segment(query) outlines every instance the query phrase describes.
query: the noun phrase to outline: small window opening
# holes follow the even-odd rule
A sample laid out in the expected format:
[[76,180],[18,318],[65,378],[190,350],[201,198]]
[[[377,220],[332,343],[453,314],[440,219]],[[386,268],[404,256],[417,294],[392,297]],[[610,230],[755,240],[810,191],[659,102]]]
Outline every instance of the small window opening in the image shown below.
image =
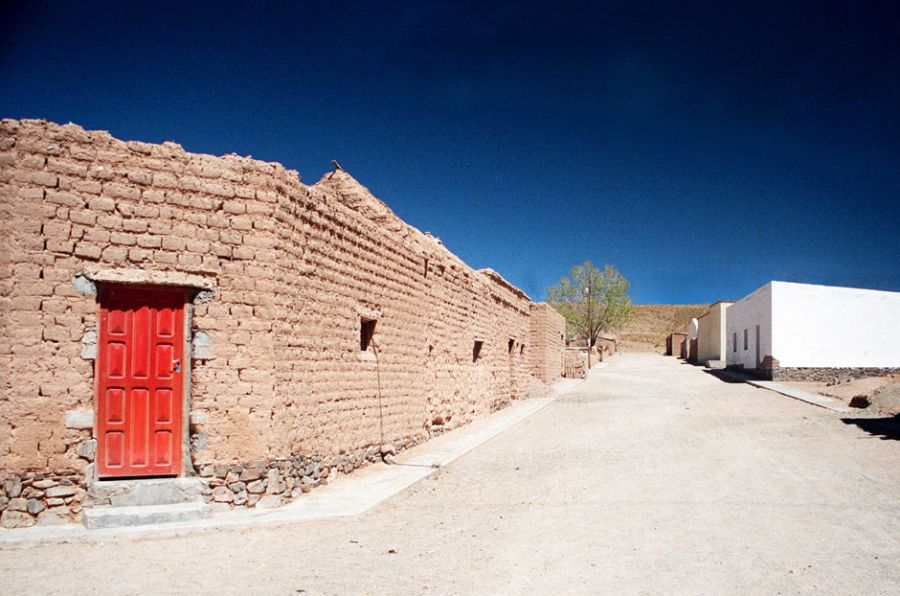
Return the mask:
[[743,337],[743,349],[746,350],[748,349],[748,330],[744,328]]
[[520,347],[520,355],[524,355],[525,350],[525,346],[523,343]]
[[360,331],[360,351],[368,351],[372,343],[377,320],[365,318],[361,318]]
[[738,345],[737,332],[733,332],[733,352],[737,352]]
[[472,362],[475,363],[480,359],[481,352],[483,345],[483,341],[477,341],[477,339],[474,343],[473,352]]
[[513,339],[509,339],[508,344],[508,351],[509,355],[514,353],[515,344],[515,340]]

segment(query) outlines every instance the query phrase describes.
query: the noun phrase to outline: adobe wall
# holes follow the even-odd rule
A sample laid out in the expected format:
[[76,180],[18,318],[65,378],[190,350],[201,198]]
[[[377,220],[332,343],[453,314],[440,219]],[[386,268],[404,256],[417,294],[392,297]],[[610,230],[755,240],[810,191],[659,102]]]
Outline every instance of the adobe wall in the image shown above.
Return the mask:
[[[0,505],[22,492],[48,506],[78,512],[92,478],[93,353],[98,311],[94,286],[119,278],[194,287],[191,324],[195,346],[190,374],[190,466],[210,483],[206,498],[240,505],[253,503],[265,494],[284,500],[377,457],[383,442],[403,448],[524,396],[537,357],[527,344],[537,343],[530,322],[529,298],[493,271],[474,271],[431,237],[404,223],[356,181],[340,170],[310,187],[281,165],[235,156],[214,157],[189,153],[173,142],[160,145],[120,141],[105,133],[33,120],[0,123],[0,273],[0,372],[0,474],[16,480],[0,492]],[[378,319],[372,353],[359,352],[360,316]],[[547,346],[541,352],[557,366],[561,356]],[[484,342],[479,360],[473,363],[473,342]]]
[[564,376],[565,365],[564,360],[566,321],[564,317],[550,305],[546,303],[538,303],[530,305],[530,342],[532,347],[530,359],[530,366],[532,374],[537,378],[546,383],[551,383]]

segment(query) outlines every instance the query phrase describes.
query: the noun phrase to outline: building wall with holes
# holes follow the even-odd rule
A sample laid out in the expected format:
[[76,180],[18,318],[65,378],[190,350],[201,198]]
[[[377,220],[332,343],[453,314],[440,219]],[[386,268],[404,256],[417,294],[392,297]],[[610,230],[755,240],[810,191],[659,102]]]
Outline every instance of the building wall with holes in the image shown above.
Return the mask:
[[[311,477],[317,484],[336,468],[346,471],[372,458],[372,448],[388,441],[402,447],[464,423],[525,395],[542,357],[559,364],[550,342],[532,355],[531,304],[527,296],[491,270],[474,271],[434,239],[403,222],[348,174],[339,171],[310,186],[279,164],[233,156],[216,157],[188,153],[175,143],[153,144],[120,141],[107,133],[35,120],[4,120],[0,126],[0,237],[3,260],[0,292],[2,391],[0,402],[0,474],[24,475],[78,488],[61,499],[75,512],[92,475],[93,353],[97,324],[96,285],[118,280],[191,286],[200,298],[189,307],[193,349],[190,365],[190,459],[188,470],[224,483],[228,466],[277,466],[283,476]],[[377,321],[370,347],[360,350],[361,319]],[[282,462],[318,462],[316,474],[287,470]],[[472,355],[476,340],[483,346],[477,361]]]

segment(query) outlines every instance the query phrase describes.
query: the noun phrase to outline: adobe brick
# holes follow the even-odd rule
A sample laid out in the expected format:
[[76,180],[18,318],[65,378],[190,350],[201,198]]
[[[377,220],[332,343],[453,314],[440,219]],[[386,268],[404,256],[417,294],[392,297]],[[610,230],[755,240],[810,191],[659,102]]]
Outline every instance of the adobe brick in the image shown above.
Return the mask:
[[208,252],[210,248],[209,242],[202,240],[192,238],[188,238],[185,243],[186,249],[191,252],[204,253]]
[[88,200],[89,209],[110,212],[115,211],[116,205],[115,201],[112,198],[100,196],[102,197],[93,197]]
[[128,252],[128,260],[135,262],[142,262],[150,259],[152,254],[150,251],[140,248],[130,248]]
[[168,222],[156,220],[150,220],[148,223],[148,231],[152,234],[162,235],[166,235],[170,234],[172,230],[172,226]]
[[247,211],[247,207],[245,203],[241,201],[233,200],[223,201],[222,208],[225,213],[232,214],[242,214]]
[[102,261],[111,262],[115,263],[124,261],[127,257],[128,249],[123,246],[117,246],[111,245],[103,249],[102,254]]
[[100,258],[102,251],[99,246],[81,241],[75,246],[74,255],[91,260],[97,260]]
[[154,218],[158,217],[160,211],[158,207],[152,205],[140,204],[135,205],[134,210],[135,215],[139,217],[150,218]]
[[132,246],[136,244],[136,240],[133,234],[129,233],[121,232],[112,232],[110,236],[110,242],[117,245]]
[[177,253],[164,251],[154,251],[152,258],[154,262],[161,264],[169,264],[173,265],[177,264],[177,260],[178,256]]
[[95,224],[97,220],[96,214],[89,210],[83,209],[77,209],[69,211],[69,220],[75,223],[91,226]]
[[222,230],[219,234],[220,241],[227,244],[238,245],[242,244],[243,237],[240,233],[232,230]]
[[158,190],[151,188],[147,188],[142,193],[142,197],[143,201],[147,202],[160,203],[165,202],[166,198],[164,191]]
[[94,161],[96,154],[90,146],[76,144],[69,147],[69,154],[71,158],[82,161]]
[[185,246],[185,239],[175,236],[166,236],[162,238],[162,247],[167,250],[171,250],[176,251],[184,250]]
[[118,183],[107,183],[103,185],[102,194],[113,198],[137,201],[140,197],[140,190],[134,187]]
[[72,225],[67,222],[54,222],[49,222],[43,225],[43,234],[45,237],[64,240],[69,238],[72,230]]
[[91,180],[76,180],[73,184],[73,190],[74,190],[80,193],[98,195],[102,192],[102,184],[99,182]]
[[117,215],[98,215],[96,224],[110,230],[123,230],[123,219]]
[[273,214],[275,208],[271,204],[255,202],[251,202],[247,204],[247,213],[255,215],[265,215],[269,216]]
[[26,199],[30,201],[39,201],[44,199],[47,191],[43,188],[22,188],[17,192],[21,198]]
[[52,238],[46,240],[46,249],[52,252],[66,254],[73,254],[75,242],[72,240],[63,240]]
[[230,218],[231,229],[232,228],[237,230],[248,231],[253,229],[253,219],[249,217],[245,216],[234,216]]
[[147,231],[149,226],[147,221],[143,220],[133,219],[125,219],[122,223],[124,230],[128,232],[134,232],[141,233]]
[[137,242],[138,246],[145,248],[159,248],[161,245],[161,238],[157,236],[145,235],[141,235],[137,237]]
[[236,259],[245,260],[250,260],[256,258],[260,259],[264,258],[264,256],[255,252],[252,248],[241,246],[236,246],[232,251],[232,258]]
[[20,159],[20,167],[27,169],[42,170],[46,164],[47,158],[41,155],[27,155]]
[[61,174],[78,177],[84,177],[87,173],[87,165],[80,163],[75,163],[61,159],[55,158],[48,158],[46,166],[49,171]]
[[155,172],[152,177],[152,185],[156,187],[165,188],[178,188],[178,181],[177,177],[170,173],[166,172]]
[[182,266],[192,267],[196,267],[202,265],[202,259],[199,255],[191,253],[183,253],[178,255],[178,264]]
[[109,180],[115,178],[115,173],[112,167],[96,166],[90,168],[89,172],[92,177],[99,180]]
[[68,192],[47,190],[45,196],[47,202],[61,205],[65,205],[69,207],[84,207],[84,200],[79,197],[78,196]]
[[84,239],[98,244],[105,244],[109,243],[111,235],[109,231],[105,229],[97,227],[93,227],[87,229],[84,235]]

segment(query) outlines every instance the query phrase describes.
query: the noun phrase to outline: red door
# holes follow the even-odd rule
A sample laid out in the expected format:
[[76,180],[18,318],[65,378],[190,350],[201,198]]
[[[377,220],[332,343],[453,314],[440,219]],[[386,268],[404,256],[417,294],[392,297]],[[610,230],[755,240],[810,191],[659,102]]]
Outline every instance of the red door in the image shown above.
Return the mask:
[[182,453],[182,377],[184,342],[184,307],[186,294],[184,290],[154,287],[108,286],[101,289],[97,368],[96,397],[98,433],[97,470],[100,477],[168,476],[180,474]]

